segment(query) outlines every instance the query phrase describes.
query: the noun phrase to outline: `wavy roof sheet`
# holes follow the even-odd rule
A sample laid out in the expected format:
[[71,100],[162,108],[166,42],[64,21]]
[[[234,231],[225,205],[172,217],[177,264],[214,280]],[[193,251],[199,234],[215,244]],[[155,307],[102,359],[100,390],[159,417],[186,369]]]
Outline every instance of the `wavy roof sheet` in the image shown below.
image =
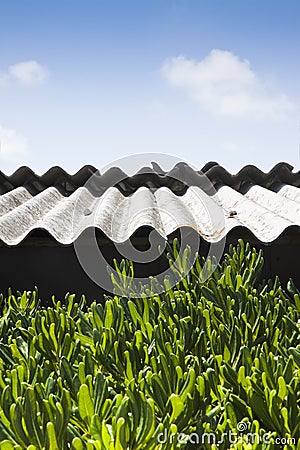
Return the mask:
[[168,172],[162,170],[157,163],[152,163],[152,168],[144,167],[133,176],[129,176],[116,166],[101,175],[96,168],[90,165],[83,166],[75,175],[70,175],[60,167],[53,167],[44,174],[40,176],[36,174],[28,167],[21,167],[9,177],[0,171],[0,195],[22,186],[34,193],[38,193],[49,187],[55,186],[66,195],[85,185],[92,175],[98,173],[97,182],[97,189],[99,193],[104,192],[107,188],[115,185],[126,195],[130,195],[141,186],[152,187],[167,187],[179,195],[186,191],[186,187],[191,185],[202,187],[203,183],[203,173],[214,186],[226,185],[240,191],[254,184],[270,189],[281,183],[290,184],[296,187],[300,187],[300,172],[293,172],[293,167],[287,163],[282,162],[277,164],[266,174],[255,166],[249,165],[245,166],[236,174],[230,174],[226,169],[215,162],[208,162],[199,172],[184,163],[178,163]]
[[[22,167],[9,177],[0,172],[0,238],[6,245],[16,245],[23,241],[33,230],[42,229],[46,230],[61,244],[71,244],[86,229],[92,226],[100,229],[115,242],[122,242],[130,238],[137,229],[148,225],[164,236],[168,236],[179,227],[190,226],[197,230],[206,241],[214,242],[219,240],[236,227],[247,227],[261,242],[271,242],[291,226],[300,226],[300,172],[295,173],[290,165],[283,163],[278,164],[268,173],[264,173],[254,166],[246,166],[233,176],[216,163],[211,162],[205,165],[201,171],[196,171],[183,163],[175,166],[172,170],[165,172],[154,162],[152,168],[143,168],[136,175],[129,177],[118,168],[114,168],[103,174],[97,174],[96,168],[89,166],[84,167],[74,175],[69,175],[59,167],[54,167],[41,176],[36,175],[30,168]],[[207,177],[215,189],[207,189]],[[95,182],[88,183],[92,175],[97,177]]]

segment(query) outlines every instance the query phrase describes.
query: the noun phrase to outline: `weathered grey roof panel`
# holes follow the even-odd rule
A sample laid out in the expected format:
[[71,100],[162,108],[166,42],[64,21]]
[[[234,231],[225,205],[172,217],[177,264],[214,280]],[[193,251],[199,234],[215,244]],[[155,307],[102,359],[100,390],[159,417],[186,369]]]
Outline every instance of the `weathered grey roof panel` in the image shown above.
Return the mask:
[[26,187],[18,187],[0,196],[0,240],[9,245],[18,245],[32,230],[45,229],[61,244],[71,244],[86,229],[92,226],[100,229],[115,242],[124,242],[140,227],[149,226],[155,229],[163,236],[168,236],[179,227],[190,226],[196,229],[204,239],[210,242],[218,241],[235,227],[242,226],[248,228],[261,242],[272,242],[290,226],[300,226],[300,188],[292,185],[280,183],[276,192],[259,185],[252,185],[246,192],[242,193],[227,185],[220,185],[215,195],[209,196],[197,186],[188,187],[183,195],[177,195],[167,187],[160,187],[154,191],[144,186],[139,187],[130,195],[125,195],[116,187],[108,187],[100,197],[85,187],[79,187],[66,197],[57,187],[51,186],[34,195]]

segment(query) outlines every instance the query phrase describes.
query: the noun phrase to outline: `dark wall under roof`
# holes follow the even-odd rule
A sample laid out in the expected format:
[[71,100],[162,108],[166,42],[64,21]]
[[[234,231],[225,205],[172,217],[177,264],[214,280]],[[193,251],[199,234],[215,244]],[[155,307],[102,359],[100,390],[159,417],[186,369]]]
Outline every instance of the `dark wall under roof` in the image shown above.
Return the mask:
[[[80,296],[84,293],[89,303],[94,300],[103,301],[103,290],[96,285],[85,273],[79,263],[73,246],[62,246],[46,233],[40,231],[40,234],[35,233],[30,236],[21,244],[15,247],[9,247],[1,243],[0,249],[1,261],[0,291],[5,294],[10,286],[15,291],[31,290],[37,285],[43,303],[47,304],[53,294],[58,298],[63,298],[67,292],[74,293]],[[274,243],[266,245],[258,241],[249,230],[242,228],[236,229],[227,236],[225,251],[227,250],[230,243],[236,244],[240,237],[258,249],[263,249],[265,262],[261,278],[269,279],[279,275],[284,286],[291,276],[296,284],[300,286],[299,256],[300,252],[300,234],[297,227],[286,230]],[[144,277],[160,272],[167,268],[167,260],[163,257],[152,263],[140,265],[136,265],[136,275]],[[99,233],[98,243],[107,261],[111,264],[114,257],[121,259],[112,242],[107,238]],[[142,250],[148,247],[148,239],[147,234],[149,230],[141,230],[132,239],[133,245]],[[200,252],[205,255],[209,245],[202,239],[200,247]]]

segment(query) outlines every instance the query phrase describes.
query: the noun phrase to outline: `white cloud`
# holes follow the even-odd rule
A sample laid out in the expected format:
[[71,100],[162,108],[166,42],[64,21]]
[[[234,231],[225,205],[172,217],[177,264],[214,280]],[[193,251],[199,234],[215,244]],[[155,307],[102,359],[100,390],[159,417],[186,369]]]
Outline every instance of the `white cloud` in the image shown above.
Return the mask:
[[23,136],[13,129],[4,127],[0,125],[0,160],[6,163],[13,163],[24,164],[28,158],[29,154],[27,142],[24,136]]
[[40,64],[34,60],[20,62],[19,63],[9,66],[8,71],[11,77],[15,78],[17,80],[21,83],[25,85],[35,85],[40,84],[45,81],[48,71]]
[[216,115],[229,116],[250,116],[277,119],[285,116],[293,107],[292,103],[284,94],[270,94],[262,82],[251,68],[249,61],[241,59],[229,51],[214,49],[204,59],[197,61],[181,56],[166,60],[162,68],[162,73],[172,86],[181,88],[203,107]]

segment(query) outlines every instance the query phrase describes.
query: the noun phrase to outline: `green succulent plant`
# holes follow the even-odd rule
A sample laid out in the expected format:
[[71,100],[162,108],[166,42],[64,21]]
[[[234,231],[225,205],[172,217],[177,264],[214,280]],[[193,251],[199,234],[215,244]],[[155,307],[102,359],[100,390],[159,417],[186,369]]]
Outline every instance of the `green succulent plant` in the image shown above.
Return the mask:
[[[171,269],[183,278],[172,288],[166,278],[164,293],[151,292],[150,284],[135,296],[125,297],[134,275],[134,265],[130,262],[115,263],[117,295],[105,297],[105,302],[87,305],[84,296],[78,302],[73,294],[60,301],[53,298],[51,307],[44,307],[39,299],[37,290],[0,296],[0,450],[24,449],[35,450],[112,450],[239,449],[245,450],[300,449],[300,293],[291,279],[285,288],[278,278],[261,283],[260,276],[264,261],[262,254],[240,240],[236,247],[232,246],[210,277],[204,281],[203,273],[204,261],[198,254],[191,270],[186,274],[192,251],[187,247],[179,259],[176,239],[167,249]],[[207,437],[200,445],[192,442],[191,436]],[[247,434],[261,438],[249,444]],[[240,441],[233,443],[230,439],[230,433],[237,435]],[[176,439],[181,435],[187,439]]]

